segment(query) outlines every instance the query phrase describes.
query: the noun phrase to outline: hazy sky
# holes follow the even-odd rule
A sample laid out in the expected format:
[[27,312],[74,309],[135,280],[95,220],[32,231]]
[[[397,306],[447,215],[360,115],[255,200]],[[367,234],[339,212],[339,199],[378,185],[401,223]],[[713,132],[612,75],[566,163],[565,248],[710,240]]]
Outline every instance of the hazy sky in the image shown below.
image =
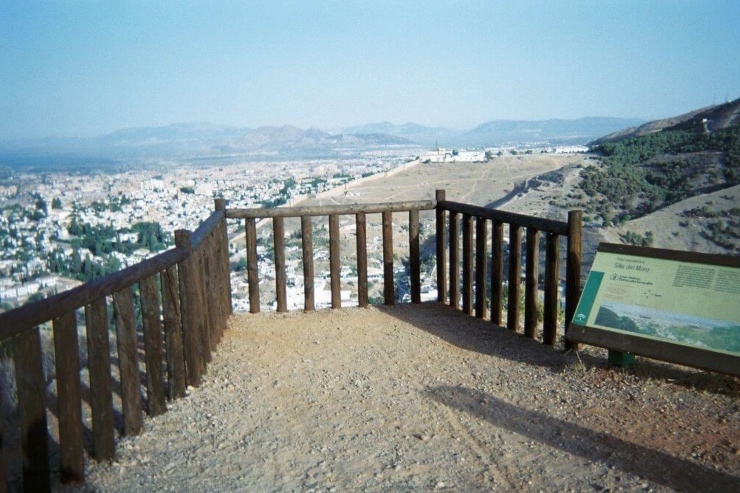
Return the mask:
[[0,0],[0,140],[22,137],[97,135],[125,127],[165,125],[180,122],[208,122],[250,127],[287,124],[328,128],[382,121],[468,128],[493,119],[579,118],[585,116],[660,118],[740,97],[740,1],[679,0],[387,1],[280,1],[169,1]]

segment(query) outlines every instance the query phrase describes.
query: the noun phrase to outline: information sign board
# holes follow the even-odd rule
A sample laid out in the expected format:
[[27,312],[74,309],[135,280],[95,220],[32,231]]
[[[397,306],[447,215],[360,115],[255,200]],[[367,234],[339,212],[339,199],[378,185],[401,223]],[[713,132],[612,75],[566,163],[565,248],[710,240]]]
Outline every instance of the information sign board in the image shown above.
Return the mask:
[[602,243],[599,247],[573,319],[566,335],[568,340],[596,345],[619,351],[646,356],[740,376],[740,258],[736,257],[702,254]]

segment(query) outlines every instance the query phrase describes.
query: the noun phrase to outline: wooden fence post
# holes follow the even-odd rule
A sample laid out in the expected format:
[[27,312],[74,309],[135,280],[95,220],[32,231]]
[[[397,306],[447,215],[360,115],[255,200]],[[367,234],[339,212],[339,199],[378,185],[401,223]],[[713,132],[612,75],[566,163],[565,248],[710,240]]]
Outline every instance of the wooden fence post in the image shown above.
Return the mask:
[[48,453],[49,449],[45,399],[45,388],[42,361],[40,338],[38,328],[27,329],[13,339],[13,348],[15,364],[21,439],[23,477],[24,492],[40,492],[51,491],[50,465]]
[[545,294],[544,304],[543,325],[543,343],[551,346],[555,344],[557,333],[558,299],[559,283],[559,235],[548,232],[546,246]]
[[459,214],[451,211],[449,214],[449,305],[456,309],[460,309],[460,255]]
[[499,326],[502,326],[502,312],[503,308],[502,304],[503,294],[503,224],[499,222],[493,222],[492,227],[492,259],[491,282],[491,322]]
[[539,264],[539,238],[538,231],[534,228],[528,226],[526,234],[526,270],[525,293],[525,313],[524,336],[530,338],[534,338],[536,333],[537,321],[538,270]]
[[273,234],[274,256],[276,290],[277,312],[287,312],[287,298],[286,275],[285,257],[284,236],[284,222],[283,217],[273,217]]
[[143,427],[140,385],[140,375],[138,363],[137,333],[133,299],[130,286],[114,294],[115,320],[118,349],[119,372],[121,385],[121,397],[124,422],[123,427],[123,435],[138,435]]
[[421,303],[421,290],[420,267],[420,249],[419,226],[419,212],[416,208],[409,211],[409,250],[410,272],[410,279],[411,299],[412,303]]
[[247,256],[247,271],[248,277],[249,299],[250,313],[260,313],[259,281],[258,266],[257,243],[257,235],[256,222],[255,218],[249,218],[245,220],[245,233]]
[[219,244],[220,242],[220,250],[222,257],[222,266],[226,278],[222,280],[226,283],[224,287],[224,298],[226,313],[227,316],[233,314],[233,309],[230,274],[230,260],[228,234],[228,226],[225,213],[226,211],[226,201],[222,198],[217,198],[215,201],[215,209],[218,210],[223,211],[224,215],[221,222]]
[[152,417],[166,412],[164,385],[162,370],[163,353],[162,346],[162,327],[160,319],[159,300],[156,279],[153,275],[142,280],[139,285],[145,350],[145,358],[147,382],[147,391],[148,413]]
[[520,282],[522,269],[521,262],[521,226],[509,223],[510,236],[510,242],[508,290],[507,326],[509,330],[517,331],[520,317]]
[[183,336],[181,320],[180,299],[177,270],[174,265],[161,273],[161,284],[164,328],[168,378],[168,396],[170,400],[184,396],[187,383],[187,376],[183,348]]
[[196,257],[192,249],[191,234],[186,230],[176,230],[175,235],[176,247],[185,249],[188,256],[178,264],[178,274],[180,297],[181,318],[183,329],[183,345],[186,363],[188,384],[195,387],[199,385],[203,370],[201,360],[201,321],[202,306],[198,278],[200,274]]
[[[568,212],[568,235],[566,267],[566,292],[565,325],[566,331],[575,313],[580,296],[581,266],[582,230],[582,210],[573,210]],[[566,340],[566,348],[573,349],[578,349],[578,344]]]
[[447,262],[446,253],[445,228],[445,211],[439,204],[447,199],[445,190],[438,189],[435,193],[435,198],[437,202],[436,209],[436,244],[437,266],[437,288],[438,292],[437,301],[441,303],[446,302],[447,296],[446,288],[447,284],[446,275]]
[[305,215],[301,217],[302,257],[304,280],[304,311],[313,311],[315,307],[314,278],[313,248],[312,235],[312,228],[311,217]]
[[103,297],[89,305],[85,309],[87,340],[88,369],[89,373],[93,439],[92,450],[92,457],[98,461],[111,459],[115,456],[114,437],[114,420],[112,398],[112,385],[110,351],[110,342],[108,330],[107,300]]
[[60,461],[60,479],[64,483],[84,481],[84,461],[83,428],[81,410],[81,394],[78,333],[75,311],[73,310],[53,321],[58,408]]
[[368,306],[368,290],[367,257],[366,226],[366,214],[361,212],[356,214],[357,269],[358,273],[358,302],[359,306],[364,308]]
[[463,214],[462,227],[463,225],[463,268],[462,277],[463,281],[462,302],[463,312],[469,315],[472,314],[473,306],[473,216]]
[[487,292],[486,288],[487,276],[487,220],[479,216],[476,220],[476,260],[475,275],[476,279],[475,304],[475,317],[481,319],[485,318],[486,310]]
[[383,258],[384,272],[384,305],[394,305],[395,301],[395,291],[393,265],[393,242],[392,219],[392,213],[386,210],[382,215]]
[[331,296],[331,305],[332,309],[337,309],[341,308],[340,264],[340,249],[339,226],[338,215],[333,214],[329,216],[329,235],[330,257],[330,274]]

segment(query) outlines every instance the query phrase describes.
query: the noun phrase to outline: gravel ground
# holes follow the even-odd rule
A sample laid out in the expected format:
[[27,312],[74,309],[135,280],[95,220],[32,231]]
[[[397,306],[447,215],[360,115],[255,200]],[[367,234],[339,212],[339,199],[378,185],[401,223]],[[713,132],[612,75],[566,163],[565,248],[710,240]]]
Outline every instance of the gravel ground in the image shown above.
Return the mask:
[[235,315],[200,387],[181,400],[169,403],[169,413],[146,421],[144,434],[119,441],[116,462],[87,465],[88,483],[83,487],[65,487],[61,491],[459,491],[740,491],[740,384],[739,380],[642,360],[634,370],[605,369],[603,353],[591,350],[564,354],[440,304],[426,304],[307,313]]

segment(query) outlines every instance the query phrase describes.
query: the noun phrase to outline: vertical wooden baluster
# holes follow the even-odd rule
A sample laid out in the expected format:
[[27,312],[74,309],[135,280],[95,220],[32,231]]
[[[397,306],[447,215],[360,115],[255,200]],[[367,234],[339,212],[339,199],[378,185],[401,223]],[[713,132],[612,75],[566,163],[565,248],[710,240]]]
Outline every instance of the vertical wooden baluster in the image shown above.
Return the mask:
[[315,311],[314,277],[313,248],[312,237],[312,225],[310,216],[301,216],[302,255],[304,282],[304,311]]
[[179,230],[175,232],[176,247],[186,249],[187,257],[178,264],[178,275],[183,343],[187,374],[188,385],[198,387],[203,372],[201,356],[201,342],[202,318],[199,283],[200,274],[195,252],[193,252],[190,232],[186,230]]
[[[2,407],[0,404],[0,493],[7,493],[8,487],[5,471],[5,462],[4,457],[5,453],[4,428],[3,424],[4,422],[4,415]],[[6,392],[8,391],[4,389],[8,387],[2,386],[5,387],[2,391]]]
[[123,417],[123,435],[136,435],[140,433],[143,423],[140,384],[140,374],[138,364],[136,323],[133,299],[131,288],[125,288],[113,295],[115,311],[115,320],[118,350],[119,370],[121,386],[121,394]]
[[38,327],[24,331],[13,339],[13,351],[15,363],[21,438],[23,479],[24,491],[29,492],[40,492],[51,491],[50,465],[48,453],[49,449],[45,399],[45,388],[39,331]]
[[499,222],[493,222],[492,227],[492,260],[491,283],[491,322],[501,327],[503,321],[502,312],[503,308],[502,304],[503,294],[503,270],[504,265],[503,258],[503,224]]
[[463,281],[462,304],[464,313],[471,315],[473,311],[473,217],[464,213],[463,218]]
[[356,216],[357,267],[358,275],[358,302],[359,306],[364,308],[368,306],[368,288],[367,265],[367,253],[366,230],[366,217],[365,213],[357,213]]
[[162,369],[163,356],[162,345],[162,328],[160,319],[159,300],[157,292],[156,276],[151,276],[142,280],[140,284],[142,320],[143,326],[145,349],[145,358],[147,382],[147,391],[148,413],[151,417],[166,412],[164,385]]
[[393,243],[392,220],[392,213],[387,211],[382,213],[382,226],[383,248],[384,282],[384,305],[394,305],[395,301],[395,291],[393,265]]
[[543,343],[550,346],[554,345],[557,335],[557,330],[559,274],[559,235],[548,232],[546,244],[545,296],[544,303],[543,330]]
[[176,266],[172,266],[161,274],[161,283],[163,314],[163,320],[167,361],[168,383],[168,399],[173,399],[184,396],[187,383],[186,369],[183,348],[183,337],[180,313],[180,298]]
[[341,308],[341,291],[340,276],[340,249],[339,226],[338,215],[332,214],[329,218],[330,268],[331,299],[332,309],[337,309]]
[[273,217],[273,239],[274,249],[276,292],[277,308],[277,312],[287,312],[287,297],[285,257],[284,236],[284,222],[283,217]]
[[193,255],[196,259],[197,273],[196,279],[196,284],[198,292],[199,308],[197,314],[199,317],[199,331],[198,335],[200,339],[200,350],[199,354],[202,374],[206,373],[207,369],[207,363],[211,362],[212,356],[213,344],[211,338],[211,329],[212,325],[211,314],[212,311],[209,302],[209,285],[207,244],[204,241],[197,249],[193,251]]
[[225,284],[222,286],[225,306],[225,312],[228,317],[233,311],[233,307],[231,295],[230,264],[228,233],[228,225],[225,214],[226,210],[226,202],[222,197],[215,199],[215,209],[225,212],[219,230],[220,239],[219,240],[220,245],[219,250],[222,257],[221,262],[223,262],[222,266],[225,278],[223,280]]
[[218,259],[218,253],[216,239],[216,232],[214,229],[207,237],[201,248],[203,253],[205,278],[204,277],[205,295],[205,301],[209,311],[209,326],[210,354],[215,351],[220,340],[221,326],[222,299],[220,293],[220,289]]
[[419,211],[415,209],[409,210],[409,249],[410,271],[410,279],[411,299],[412,303],[421,303],[421,290],[420,267],[420,250],[419,227]]
[[440,202],[444,202],[446,198],[446,194],[445,190],[436,190],[435,197],[437,203],[435,208],[436,222],[436,243],[437,265],[437,288],[438,292],[437,301],[444,304],[447,300],[447,281],[446,277],[447,259],[447,255],[445,233],[445,210],[441,207]]
[[112,386],[107,306],[105,298],[102,298],[85,307],[87,340],[88,372],[89,372],[93,438],[92,451],[92,457],[98,461],[113,459],[115,454],[114,441],[114,420],[112,398]]
[[486,290],[487,274],[487,219],[480,217],[476,217],[476,271],[475,302],[476,306],[475,311],[475,317],[481,319],[485,318],[486,312],[487,288]]
[[449,290],[450,306],[456,309],[460,309],[460,261],[459,244],[460,240],[459,236],[459,214],[451,211],[449,214],[449,284],[450,282]]
[[255,218],[249,218],[245,220],[245,233],[247,256],[247,267],[250,313],[260,313],[260,308],[259,281],[258,266],[257,243],[257,235],[256,222]]
[[514,331],[518,330],[520,315],[520,283],[522,270],[521,259],[521,229],[519,225],[509,224],[510,234],[510,240],[509,244],[510,248],[509,263],[508,294],[508,302],[507,325],[508,329]]
[[526,234],[526,270],[525,293],[525,319],[524,336],[530,338],[535,338],[537,322],[537,306],[538,284],[539,250],[539,238],[538,231],[534,228],[528,226]]
[[60,463],[60,479],[64,483],[84,481],[83,455],[84,450],[83,439],[83,427],[81,413],[81,394],[78,333],[75,311],[72,311],[53,321],[58,408]]
[[[565,323],[566,331],[573,318],[580,297],[581,267],[582,229],[582,210],[573,210],[568,212],[568,234],[566,268],[566,292]],[[566,348],[573,349],[578,349],[578,344],[566,340]]]

